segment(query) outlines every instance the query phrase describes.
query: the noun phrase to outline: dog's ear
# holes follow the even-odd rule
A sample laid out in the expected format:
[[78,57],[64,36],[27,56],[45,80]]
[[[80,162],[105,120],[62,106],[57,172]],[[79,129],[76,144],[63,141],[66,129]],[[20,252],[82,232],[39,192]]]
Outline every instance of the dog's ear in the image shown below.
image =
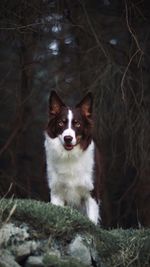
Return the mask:
[[90,117],[92,113],[92,109],[93,101],[92,93],[90,91],[81,101],[81,102],[76,105],[76,107],[81,109],[82,114],[87,117]]
[[52,91],[49,99],[49,113],[53,115],[56,115],[60,113],[62,106],[66,106],[65,105],[55,91]]

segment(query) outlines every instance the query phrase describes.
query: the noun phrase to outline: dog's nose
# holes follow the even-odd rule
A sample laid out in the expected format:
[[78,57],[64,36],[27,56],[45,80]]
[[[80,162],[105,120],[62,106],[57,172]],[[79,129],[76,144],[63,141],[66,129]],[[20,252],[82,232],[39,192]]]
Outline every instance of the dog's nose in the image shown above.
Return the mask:
[[69,135],[65,136],[64,135],[64,140],[66,144],[70,144],[72,141],[73,137]]

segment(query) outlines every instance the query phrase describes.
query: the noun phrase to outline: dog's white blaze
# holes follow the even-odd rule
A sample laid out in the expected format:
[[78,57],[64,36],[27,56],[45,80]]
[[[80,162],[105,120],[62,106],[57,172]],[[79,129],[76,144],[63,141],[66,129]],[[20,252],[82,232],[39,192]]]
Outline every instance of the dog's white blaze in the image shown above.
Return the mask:
[[71,136],[73,138],[71,143],[72,145],[76,145],[76,137],[75,132],[72,128],[73,113],[71,110],[68,110],[68,116],[67,114],[68,124],[68,128],[65,130],[64,131],[62,134],[62,141],[64,144],[64,137],[67,136]]
[[73,114],[71,110],[69,110],[68,113],[68,129],[71,129],[73,117]]

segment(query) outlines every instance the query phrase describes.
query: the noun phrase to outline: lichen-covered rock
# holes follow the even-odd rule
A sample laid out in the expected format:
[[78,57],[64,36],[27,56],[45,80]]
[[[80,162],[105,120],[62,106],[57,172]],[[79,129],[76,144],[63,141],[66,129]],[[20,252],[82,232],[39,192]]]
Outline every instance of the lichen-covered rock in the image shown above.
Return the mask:
[[12,249],[13,252],[17,261],[19,262],[23,260],[28,256],[32,254],[37,250],[39,245],[38,244],[38,243],[33,240],[34,241],[26,241],[22,243],[24,244],[17,245],[14,247]]
[[28,258],[25,264],[25,267],[44,267],[45,266],[43,262],[43,256],[32,256],[28,257]]
[[96,245],[95,241],[92,235],[88,235],[87,233],[81,235],[77,234],[70,244],[69,243],[68,254],[78,259],[82,262],[88,264],[86,265],[91,265],[95,263],[97,267],[101,265],[101,260],[97,252]]
[[69,251],[69,253],[72,257],[76,258],[82,262],[88,265],[91,265],[91,257],[90,248],[86,245],[84,244],[83,239],[81,236],[82,235],[77,235],[74,240],[70,243],[68,253]]
[[23,241],[29,238],[29,233],[27,231],[27,226],[25,225],[23,225],[19,227],[15,225],[12,223],[4,223],[0,229],[0,247],[3,246],[4,246],[11,242],[12,243],[16,243],[18,241]]
[[1,250],[0,251],[0,267],[20,267],[20,266],[15,260],[13,256],[9,251],[10,250],[3,249]]

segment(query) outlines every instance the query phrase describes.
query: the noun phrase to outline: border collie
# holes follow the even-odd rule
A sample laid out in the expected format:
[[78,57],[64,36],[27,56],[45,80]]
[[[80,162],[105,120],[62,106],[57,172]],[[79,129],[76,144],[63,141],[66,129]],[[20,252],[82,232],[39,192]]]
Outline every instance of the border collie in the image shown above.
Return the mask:
[[[79,104],[77,104],[75,108],[71,108],[65,105],[55,91],[52,90],[49,101],[49,119],[45,134],[45,147],[46,153],[47,173],[48,185],[50,189],[50,200],[52,204],[63,206],[68,205],[76,208],[85,213],[91,221],[96,224],[100,221],[99,204],[100,201],[99,196],[99,188],[95,188],[95,184],[101,185],[95,181],[100,178],[97,177],[97,168],[96,159],[97,149],[92,137],[92,97],[91,93],[88,93]],[[93,191],[95,196],[93,198]]]

